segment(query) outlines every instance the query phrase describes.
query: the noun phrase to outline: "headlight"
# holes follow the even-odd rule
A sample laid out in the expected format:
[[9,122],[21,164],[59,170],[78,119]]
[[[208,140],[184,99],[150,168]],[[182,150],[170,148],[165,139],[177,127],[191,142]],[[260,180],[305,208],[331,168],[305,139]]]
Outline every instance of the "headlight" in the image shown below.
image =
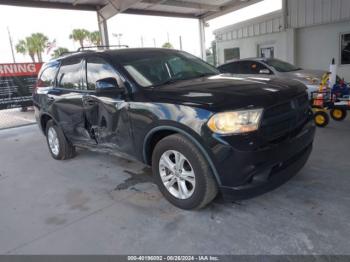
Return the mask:
[[259,128],[259,125],[263,110],[261,109],[253,109],[255,110],[234,111],[230,112],[218,113],[211,117],[207,124],[210,129],[214,132],[220,134],[232,134],[245,133],[255,131]]

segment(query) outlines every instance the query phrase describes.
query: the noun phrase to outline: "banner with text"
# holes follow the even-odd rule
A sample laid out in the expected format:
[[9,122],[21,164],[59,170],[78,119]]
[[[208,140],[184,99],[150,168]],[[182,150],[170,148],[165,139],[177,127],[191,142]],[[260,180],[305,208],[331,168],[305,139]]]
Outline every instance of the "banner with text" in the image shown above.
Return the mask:
[[0,110],[13,108],[20,107],[27,107],[32,105],[32,92],[36,82],[37,76],[41,68],[42,64],[40,63],[15,63],[13,64],[0,64]]

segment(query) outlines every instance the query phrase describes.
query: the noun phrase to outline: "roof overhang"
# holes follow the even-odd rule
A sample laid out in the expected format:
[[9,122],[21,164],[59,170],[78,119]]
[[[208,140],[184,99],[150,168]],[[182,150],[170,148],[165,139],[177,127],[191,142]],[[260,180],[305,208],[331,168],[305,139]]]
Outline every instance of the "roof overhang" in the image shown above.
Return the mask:
[[175,17],[194,18],[208,20],[215,18],[222,15],[242,8],[261,1],[263,0],[177,0],[0,0],[0,5],[7,5],[42,8],[53,8],[77,10],[83,10],[98,11],[101,16],[105,19],[108,19],[117,14],[122,13]]

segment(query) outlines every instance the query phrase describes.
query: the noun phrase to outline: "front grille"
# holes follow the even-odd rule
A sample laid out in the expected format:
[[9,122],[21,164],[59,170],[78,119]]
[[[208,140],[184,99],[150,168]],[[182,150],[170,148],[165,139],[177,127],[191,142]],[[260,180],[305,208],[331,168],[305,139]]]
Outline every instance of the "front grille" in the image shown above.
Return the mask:
[[305,95],[299,96],[288,101],[268,108],[264,110],[261,126],[261,130],[263,138],[269,142],[276,143],[280,142],[285,139],[294,135],[301,129],[308,120],[310,113],[309,103],[308,101],[308,97],[305,93]]

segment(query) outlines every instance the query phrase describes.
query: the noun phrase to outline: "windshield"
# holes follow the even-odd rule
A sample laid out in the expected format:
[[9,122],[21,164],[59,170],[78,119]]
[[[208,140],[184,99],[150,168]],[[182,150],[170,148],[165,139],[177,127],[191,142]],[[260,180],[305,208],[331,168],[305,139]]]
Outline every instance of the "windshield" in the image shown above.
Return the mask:
[[200,59],[194,56],[184,52],[163,52],[159,51],[147,52],[147,51],[136,56],[130,56],[122,62],[122,65],[138,84],[143,87],[158,86],[182,80],[192,79],[210,75],[215,75],[219,74],[218,70]]
[[268,59],[266,62],[268,65],[272,67],[279,72],[289,72],[301,70],[301,68],[299,68],[293,65],[283,61],[276,59]]

